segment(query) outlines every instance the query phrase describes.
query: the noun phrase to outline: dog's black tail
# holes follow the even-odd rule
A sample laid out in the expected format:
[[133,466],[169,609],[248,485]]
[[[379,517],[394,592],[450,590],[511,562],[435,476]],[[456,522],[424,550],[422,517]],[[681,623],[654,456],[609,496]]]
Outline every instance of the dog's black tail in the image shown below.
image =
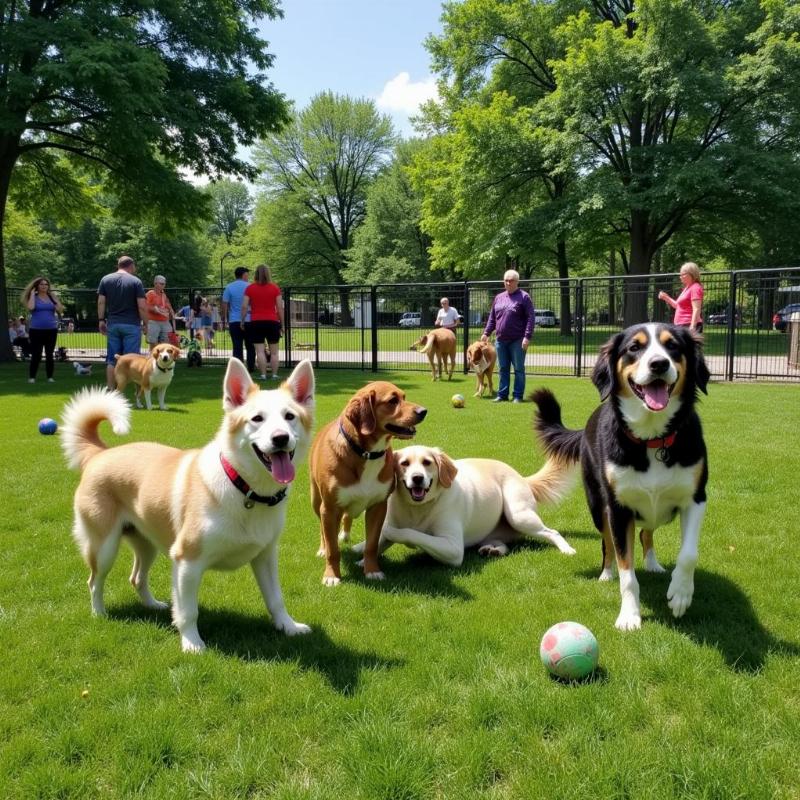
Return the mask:
[[548,455],[571,462],[577,462],[580,457],[580,449],[583,436],[583,430],[571,430],[564,427],[561,417],[561,408],[553,393],[547,389],[542,388],[535,390],[529,398],[537,405],[538,409],[534,418],[534,428],[540,441]]

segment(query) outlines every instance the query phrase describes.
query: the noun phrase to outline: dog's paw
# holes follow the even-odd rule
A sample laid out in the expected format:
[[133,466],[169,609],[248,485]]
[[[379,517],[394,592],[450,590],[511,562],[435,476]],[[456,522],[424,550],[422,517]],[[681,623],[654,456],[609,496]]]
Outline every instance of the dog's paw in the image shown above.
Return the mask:
[[664,573],[667,571],[659,562],[653,550],[650,550],[645,557],[645,571],[652,573]]
[[668,604],[675,618],[683,616],[691,604],[693,596],[693,580],[692,576],[677,575],[674,573],[669,587],[667,593]]
[[143,605],[147,608],[158,610],[166,610],[170,608],[170,604],[166,602],[157,600],[158,599],[152,598],[143,601]]
[[500,544],[488,544],[480,547],[478,551],[479,555],[489,558],[490,557],[501,557],[507,555],[508,551],[508,548]]
[[569,556],[575,555],[577,551],[570,545],[565,541],[557,543],[556,545],[560,552]]
[[[354,554],[359,554],[357,555],[363,554],[365,547],[366,541],[361,541],[352,545],[351,550]],[[360,562],[359,565],[363,567],[363,563]]]
[[618,630],[623,631],[639,630],[641,627],[641,615],[636,611],[622,610],[619,615],[615,623],[615,626]]
[[601,571],[597,581],[604,582],[608,582],[612,581],[614,576],[612,568],[606,568]]
[[280,623],[276,623],[276,628],[289,636],[303,635],[311,633],[311,627],[302,623],[298,623],[290,618]]
[[322,583],[324,586],[331,587],[338,586],[342,580],[338,577],[325,575],[322,579]]
[[350,533],[347,531],[343,530],[338,533],[338,538],[340,542],[349,542],[350,540]]
[[183,653],[188,653],[199,654],[205,651],[206,646],[202,639],[198,636],[189,636],[181,635],[181,645]]
[[316,555],[317,557],[324,558],[326,557],[326,552],[324,547],[322,547],[317,550]]
[[385,580],[385,574],[381,571],[376,571],[374,572],[366,572],[364,577],[368,580],[375,581],[381,581]]

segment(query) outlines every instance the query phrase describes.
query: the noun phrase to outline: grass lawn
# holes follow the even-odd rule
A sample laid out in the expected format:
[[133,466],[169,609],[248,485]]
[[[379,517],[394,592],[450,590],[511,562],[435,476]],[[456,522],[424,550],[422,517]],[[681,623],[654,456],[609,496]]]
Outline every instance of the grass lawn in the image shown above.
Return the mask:
[[[290,614],[313,627],[311,636],[288,639],[272,629],[251,572],[207,573],[202,586],[199,628],[210,650],[201,657],[183,655],[167,614],[142,610],[127,580],[132,557],[124,548],[106,586],[107,620],[90,617],[86,569],[71,539],[71,501],[78,475],[65,469],[57,438],[38,435],[36,422],[43,416],[58,417],[69,394],[87,382],[58,364],[55,384],[27,385],[23,365],[0,365],[0,446],[6,489],[0,581],[0,797],[5,798],[363,798],[367,800],[437,800],[441,798],[797,798],[800,785],[800,615],[798,611],[798,391],[796,386],[713,384],[700,406],[710,453],[709,505],[701,541],[694,602],[684,619],[673,621],[664,599],[670,576],[639,573],[644,619],[642,631],[623,634],[613,628],[620,601],[617,583],[597,583],[601,549],[579,488],[560,506],[542,508],[544,522],[560,530],[579,552],[573,558],[534,544],[519,546],[505,559],[486,561],[471,553],[461,569],[448,568],[398,546],[384,556],[385,583],[366,583],[346,551],[342,585],[332,590],[321,585],[317,522],[309,505],[307,469],[299,469],[281,549],[282,588]],[[500,457],[527,475],[543,462],[530,432],[533,407],[477,401],[470,396],[473,377],[432,385],[422,373],[388,375],[430,409],[417,441],[441,446],[453,456]],[[134,411],[131,439],[157,440],[187,448],[212,438],[221,418],[219,366],[190,371],[182,364],[167,397],[168,413]],[[569,686],[549,679],[538,660],[538,641],[551,623],[577,619],[596,632],[601,664],[594,681]],[[317,425],[333,418],[368,376],[358,372],[319,372]],[[597,400],[589,380],[547,379],[563,404],[566,424],[580,427]],[[661,561],[671,569],[679,546],[677,521],[655,535]],[[169,562],[161,557],[152,572],[154,595],[169,597]],[[467,395],[466,409],[454,411],[447,402],[455,390]]]

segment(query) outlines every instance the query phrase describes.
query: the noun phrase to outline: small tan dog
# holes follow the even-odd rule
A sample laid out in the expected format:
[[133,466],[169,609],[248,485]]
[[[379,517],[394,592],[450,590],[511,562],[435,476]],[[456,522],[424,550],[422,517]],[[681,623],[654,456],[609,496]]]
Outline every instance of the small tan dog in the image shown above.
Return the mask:
[[93,615],[105,615],[104,584],[122,541],[126,541],[135,552],[130,580],[145,607],[167,608],[152,596],[148,583],[149,570],[159,551],[168,554],[172,564],[172,616],[185,652],[201,652],[205,647],[197,628],[199,588],[205,570],[232,570],[249,563],[276,628],[289,635],[309,633],[309,627],[292,619],[286,609],[278,579],[278,543],[286,520],[289,490],[310,443],[314,409],[314,375],[310,361],[301,361],[287,380],[274,390],[259,390],[239,360],[230,359],[223,384],[223,421],[215,438],[201,449],[183,450],[153,442],[134,442],[108,448],[97,433],[100,422],[107,420],[118,435],[129,431],[130,403],[118,392],[94,387],[77,393],[65,408],[61,430],[62,445],[68,464],[83,473],[75,494],[73,536],[90,570],[89,587]]
[[[436,328],[421,337],[411,345],[410,349],[423,353],[427,356],[430,363],[433,381],[442,379],[442,367],[443,361],[445,370],[448,374],[448,380],[451,380],[455,364],[456,342],[456,337],[453,331],[443,328]],[[434,357],[437,361],[434,366]],[[449,358],[449,370],[447,363]]]
[[482,397],[486,388],[488,388],[490,397],[494,395],[493,376],[496,360],[496,350],[493,344],[478,341],[470,345],[467,351],[467,359],[468,367],[472,367],[476,374],[476,386],[475,397]]
[[321,429],[314,439],[310,455],[311,498],[314,510],[320,520],[320,555],[326,556],[326,566],[322,580],[325,586],[336,586],[340,581],[339,531],[341,525],[344,539],[349,532],[351,520],[366,512],[366,542],[363,565],[365,576],[371,580],[381,580],[385,577],[380,569],[377,555],[379,538],[386,514],[387,500],[395,485],[394,464],[390,443],[392,438],[412,439],[416,432],[415,426],[425,418],[427,409],[407,401],[404,393],[392,383],[379,381],[370,383],[355,393],[340,416]]
[[175,364],[180,355],[180,348],[168,343],[156,344],[149,355],[129,354],[118,356],[115,368],[115,377],[118,391],[123,392],[130,381],[137,385],[135,399],[137,408],[141,408],[141,398],[143,394],[147,410],[152,410],[151,392],[153,388],[157,389],[160,410],[167,410],[164,400],[166,391],[173,378]]

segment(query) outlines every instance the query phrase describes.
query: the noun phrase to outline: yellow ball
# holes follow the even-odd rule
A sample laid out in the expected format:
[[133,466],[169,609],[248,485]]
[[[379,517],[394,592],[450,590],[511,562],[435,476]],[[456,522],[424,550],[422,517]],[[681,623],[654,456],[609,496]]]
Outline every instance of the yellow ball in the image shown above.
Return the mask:
[[463,395],[459,394],[454,394],[451,399],[451,404],[456,408],[463,408],[465,404],[465,400]]

